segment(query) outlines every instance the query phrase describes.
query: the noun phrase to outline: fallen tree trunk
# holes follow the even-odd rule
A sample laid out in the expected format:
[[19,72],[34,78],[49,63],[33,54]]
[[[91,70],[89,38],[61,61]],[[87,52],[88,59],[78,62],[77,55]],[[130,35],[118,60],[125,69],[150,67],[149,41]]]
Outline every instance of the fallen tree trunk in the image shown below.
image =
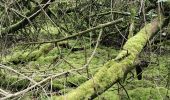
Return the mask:
[[141,51],[146,44],[150,37],[159,30],[160,26],[161,28],[162,26],[165,21],[163,20],[159,20],[159,18],[157,18],[152,21],[152,22],[148,24],[136,34],[136,35],[129,39],[128,40],[125,44],[122,51],[120,52],[116,58],[107,62],[94,76],[94,77],[84,83],[74,90],[63,96],[54,96],[53,99],[58,100],[66,99],[67,100],[83,100],[92,99],[96,97],[101,94],[109,88],[114,84],[120,80],[124,78],[124,77],[128,72],[134,68],[133,64]]

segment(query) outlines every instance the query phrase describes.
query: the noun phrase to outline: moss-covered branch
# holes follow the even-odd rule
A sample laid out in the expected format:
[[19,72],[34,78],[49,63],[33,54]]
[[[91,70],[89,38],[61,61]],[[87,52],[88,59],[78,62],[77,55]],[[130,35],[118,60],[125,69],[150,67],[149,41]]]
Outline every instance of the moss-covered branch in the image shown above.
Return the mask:
[[31,52],[17,52],[12,55],[12,57],[6,57],[8,58],[3,60],[4,63],[9,62],[15,64],[19,64],[31,61],[35,61],[36,60],[41,56],[48,53],[50,50],[54,48],[54,45],[52,44],[45,44],[43,45],[38,49]]
[[133,64],[138,55],[141,51],[147,42],[150,37],[156,32],[160,29],[158,28],[164,24],[162,24],[163,20],[160,21],[159,18],[157,18],[152,21],[152,22],[148,24],[136,34],[136,35],[129,39],[128,40],[125,44],[122,51],[121,51],[115,59],[109,61],[95,74],[93,78],[87,81],[74,90],[63,96],[54,96],[54,98],[52,99],[59,100],[65,99],[70,100],[83,100],[92,99],[103,93],[103,92],[109,88],[114,84],[125,76],[130,70],[134,68]]

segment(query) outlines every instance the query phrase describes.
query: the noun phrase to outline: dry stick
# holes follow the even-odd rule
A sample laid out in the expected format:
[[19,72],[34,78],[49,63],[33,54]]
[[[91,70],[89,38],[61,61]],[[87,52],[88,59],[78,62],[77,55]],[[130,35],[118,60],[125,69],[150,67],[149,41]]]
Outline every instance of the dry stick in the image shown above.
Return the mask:
[[[37,82],[29,77],[21,73],[20,73],[17,71],[9,67],[2,64],[0,64],[0,68],[6,69],[12,71],[17,74],[18,74],[32,82],[32,83],[37,84]],[[47,94],[44,88],[40,85],[39,85],[43,90],[45,94]],[[47,97],[49,96],[47,95],[46,95]]]
[[[86,64],[83,66],[86,67],[87,73],[88,78],[90,78],[88,69],[88,65],[89,65],[94,55],[95,54],[100,41],[101,36],[103,32],[103,30],[102,28],[97,39],[97,44],[96,42],[95,49],[94,48],[93,52],[91,56],[88,60]],[[94,89],[95,91],[98,96],[98,94],[97,89],[95,87]],[[93,84],[95,85],[95,80],[94,82],[93,75],[91,79],[93,80]]]
[[[84,53],[85,63],[87,63],[87,47],[85,41],[86,40],[82,37],[83,38],[84,46]],[[91,45],[90,44],[90,46],[91,46]]]
[[0,94],[6,96],[8,94],[10,94],[4,90],[0,88]]
[[79,71],[85,69],[85,67],[81,67],[81,68],[69,70],[69,71],[64,72],[54,75],[50,76],[39,82],[38,82],[35,84],[31,86],[24,90],[17,92],[13,94],[9,94],[5,96],[7,97],[0,98],[0,100],[3,100],[8,99],[12,97],[16,97],[17,96],[25,93],[37,86],[51,79],[62,76],[63,75],[71,73],[73,71]]
[[91,61],[94,56],[94,55],[96,52],[97,48],[99,44],[100,39],[103,31],[103,30],[102,28],[97,39],[97,42],[91,56],[90,57],[87,62],[83,67],[86,67],[88,79],[90,76],[89,77],[89,72],[88,65],[89,65]]
[[89,32],[99,29],[109,26],[115,24],[119,23],[123,21],[123,18],[119,18],[121,19],[118,19],[114,21],[109,22],[102,24],[99,25],[95,27],[87,29],[87,30],[79,32],[80,33],[74,33],[74,34],[64,38],[51,41],[37,42],[24,43],[20,43],[23,44],[27,45],[30,44],[38,44],[51,43],[55,43],[60,42],[65,40],[70,39],[77,36],[80,36]]
[[53,20],[52,22],[52,20],[48,15],[39,2],[36,3],[38,3],[38,7],[39,5],[40,7],[43,12],[52,23],[53,24],[56,26],[57,26]]
[[[121,32],[117,26],[116,24],[115,26],[116,28],[119,33],[123,38],[124,41],[124,38],[127,42],[127,39]],[[121,47],[123,46],[123,42],[122,40]]]

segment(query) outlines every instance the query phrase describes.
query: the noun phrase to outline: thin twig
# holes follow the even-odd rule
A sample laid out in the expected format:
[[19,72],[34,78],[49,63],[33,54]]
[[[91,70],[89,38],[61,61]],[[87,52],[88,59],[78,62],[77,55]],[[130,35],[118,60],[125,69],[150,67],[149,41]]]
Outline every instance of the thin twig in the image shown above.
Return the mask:
[[127,91],[123,85],[118,81],[118,82],[121,86],[125,92],[128,97],[129,100],[130,100],[130,97]]
[[100,39],[103,31],[103,30],[102,28],[97,39],[97,42],[91,56],[90,57],[87,61],[87,63],[82,67],[86,67],[88,77],[89,79],[89,75],[88,66],[89,65],[91,61],[94,56],[94,55],[96,52],[97,48],[99,44]]

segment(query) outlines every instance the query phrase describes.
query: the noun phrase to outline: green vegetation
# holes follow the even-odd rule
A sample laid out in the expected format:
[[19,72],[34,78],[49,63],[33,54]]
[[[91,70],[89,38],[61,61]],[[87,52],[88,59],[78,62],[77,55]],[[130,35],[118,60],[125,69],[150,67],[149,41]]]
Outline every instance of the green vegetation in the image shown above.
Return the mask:
[[170,98],[170,26],[170,12],[170,0],[146,0],[142,1],[138,0],[64,0],[57,1],[53,0],[1,0],[0,3],[0,84],[0,100],[19,100],[17,99],[24,100],[169,100]]
[[[131,81],[130,80],[132,79],[129,79],[124,83],[129,95],[132,100],[136,100],[138,97],[140,100],[149,99],[159,100],[163,98],[168,98],[167,89],[162,86],[166,86],[166,82],[165,78],[168,72],[167,68],[166,67],[167,62],[165,60],[167,56],[163,55],[159,57],[161,63],[158,67],[156,64],[151,65],[145,70],[144,71],[143,76],[143,80],[137,80],[136,78]],[[36,61],[30,61],[26,66],[22,64],[17,65],[13,65],[13,68],[17,68],[17,66],[26,67],[21,69],[21,72],[27,72],[32,71],[32,73],[36,72],[35,75],[34,79],[38,81],[42,80],[42,77],[38,77],[42,70],[43,71],[50,72],[48,73],[54,72],[58,73],[63,70],[69,70],[70,66],[64,62],[55,68],[55,66],[51,67],[49,67],[53,62],[55,58],[59,56],[58,48],[54,46],[54,48],[50,50],[47,54],[39,56]],[[62,94],[67,93],[71,91],[76,87],[88,80],[85,71],[82,77],[82,75],[72,75],[67,77],[67,79],[65,78],[58,80],[53,80],[53,85],[52,83],[53,90],[57,91]],[[108,48],[100,46],[97,50],[92,61],[89,66],[90,66],[90,72],[94,74],[106,61],[106,59],[116,58],[115,57],[118,53],[117,51],[112,48]],[[119,98],[126,99],[127,99],[127,96],[123,89],[120,89],[121,92],[122,90],[122,94],[117,95],[119,94],[115,91],[117,90],[117,85],[114,85],[114,86],[100,96],[95,99],[99,100],[97,99],[110,100],[118,100]],[[82,51],[79,51],[72,53],[67,56],[67,61],[77,68],[83,66],[85,60],[83,54],[85,53]],[[1,81],[3,78],[1,85],[4,86],[8,83],[11,84],[17,80],[18,80],[16,75],[14,73],[14,77],[4,76],[1,75]],[[22,88],[28,84],[29,84],[29,81],[20,80],[22,81],[22,84],[19,80],[19,84],[17,84],[18,82],[12,85],[10,88],[17,87],[21,89]],[[28,49],[18,57],[24,57],[25,53],[31,50]],[[92,49],[88,49],[88,55],[91,55],[93,48]],[[64,55],[67,55],[67,51],[70,51],[66,49]],[[42,50],[42,47],[36,50],[38,51]],[[132,74],[128,74],[127,78],[132,76],[130,75]],[[15,53],[11,56],[14,57]],[[19,52],[19,49],[15,49]],[[154,60],[154,56],[153,54],[153,58]],[[25,68],[29,68],[26,70]],[[111,54],[108,56],[106,55]],[[13,59],[9,60],[10,61]],[[47,69],[50,68],[49,70]]]

